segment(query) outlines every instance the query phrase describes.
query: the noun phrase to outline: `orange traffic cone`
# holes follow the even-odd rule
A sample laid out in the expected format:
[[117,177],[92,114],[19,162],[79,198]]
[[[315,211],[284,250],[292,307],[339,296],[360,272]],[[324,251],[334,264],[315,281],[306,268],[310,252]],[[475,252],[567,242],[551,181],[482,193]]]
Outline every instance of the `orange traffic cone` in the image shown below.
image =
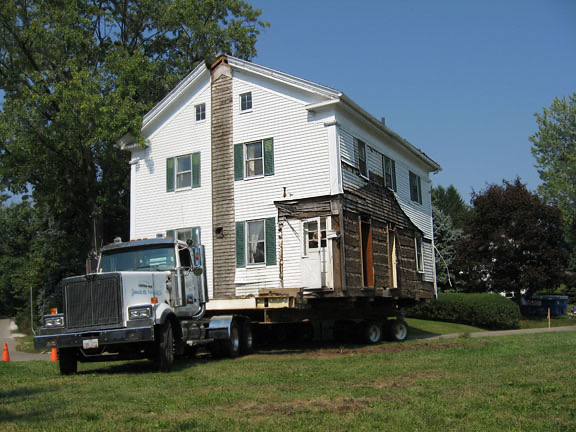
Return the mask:
[[3,354],[2,361],[3,362],[10,362],[10,357],[8,348],[7,344],[4,344]]
[[58,360],[57,350],[56,348],[52,348],[51,353],[50,361],[53,362],[57,362]]

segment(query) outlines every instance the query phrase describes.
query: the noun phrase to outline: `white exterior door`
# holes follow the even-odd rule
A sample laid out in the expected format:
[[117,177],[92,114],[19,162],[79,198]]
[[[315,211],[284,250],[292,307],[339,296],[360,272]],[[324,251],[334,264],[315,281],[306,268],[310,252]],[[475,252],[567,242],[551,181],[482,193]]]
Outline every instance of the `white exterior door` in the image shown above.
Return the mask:
[[302,255],[301,264],[302,286],[308,289],[321,289],[327,287],[328,277],[328,251],[326,235],[326,217],[319,217],[313,219],[303,220],[302,225],[303,232],[302,239]]

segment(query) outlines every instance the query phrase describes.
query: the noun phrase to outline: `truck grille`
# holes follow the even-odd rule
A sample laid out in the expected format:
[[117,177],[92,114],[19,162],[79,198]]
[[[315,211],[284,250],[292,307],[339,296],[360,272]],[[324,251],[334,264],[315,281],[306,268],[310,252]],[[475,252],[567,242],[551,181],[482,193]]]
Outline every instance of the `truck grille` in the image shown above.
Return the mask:
[[89,277],[80,277],[67,281],[64,288],[64,294],[67,322],[67,328],[83,328],[97,326],[118,324],[122,322],[122,310],[121,306],[122,302],[120,277],[117,273],[112,275],[92,275]]

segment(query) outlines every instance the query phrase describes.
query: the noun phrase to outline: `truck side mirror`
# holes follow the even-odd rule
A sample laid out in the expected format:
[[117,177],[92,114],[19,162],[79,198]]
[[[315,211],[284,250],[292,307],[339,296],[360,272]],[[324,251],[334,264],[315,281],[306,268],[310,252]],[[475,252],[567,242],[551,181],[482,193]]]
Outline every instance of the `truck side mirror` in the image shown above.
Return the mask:
[[202,267],[194,267],[193,270],[192,269],[194,275],[199,276],[203,274],[203,270]]

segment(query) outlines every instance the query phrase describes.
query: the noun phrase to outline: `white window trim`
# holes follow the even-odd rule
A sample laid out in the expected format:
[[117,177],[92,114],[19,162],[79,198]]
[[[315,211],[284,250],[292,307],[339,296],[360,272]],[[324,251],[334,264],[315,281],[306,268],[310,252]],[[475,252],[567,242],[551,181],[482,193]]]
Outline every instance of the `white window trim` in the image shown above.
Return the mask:
[[[239,96],[239,110],[240,114],[242,114],[252,112],[253,108],[253,103],[252,92],[250,91],[242,93]],[[249,94],[250,96],[250,108],[242,110],[242,96],[246,95]]]
[[[265,161],[264,160],[264,139],[248,142],[243,144],[243,157],[244,171],[245,175],[244,176],[244,180],[248,180],[257,179],[265,177],[264,170],[265,172],[264,165]],[[249,176],[247,166],[248,161],[247,146],[252,144],[256,144],[259,143],[261,148],[261,152],[262,168],[262,173],[257,175]],[[257,160],[256,158],[252,160]]]
[[[386,155],[382,154],[382,163],[383,173],[384,185],[389,189],[394,192],[397,190],[397,182],[396,173],[395,167],[393,171],[392,168],[392,164],[396,165],[395,164],[395,160],[392,158]],[[386,183],[387,174],[386,171],[386,160],[387,158],[390,162],[391,173],[390,173],[392,180],[392,186],[388,186]]]
[[[423,240],[422,236],[416,236],[415,238],[415,242],[416,264],[416,268],[418,273],[423,274],[424,272],[424,255]],[[418,258],[420,255],[420,261]]]
[[[421,205],[423,204],[422,181],[422,177],[412,171],[409,171],[409,195],[411,202]],[[413,199],[412,194],[412,183],[410,180],[412,176],[413,175],[416,181],[417,194],[416,199]]]
[[[193,173],[192,154],[186,154],[188,155],[175,156],[175,165],[174,169],[175,177],[175,191],[188,190],[193,188]],[[178,186],[178,175],[186,173],[188,172],[190,173],[190,185],[181,187]],[[189,158],[190,164],[190,170],[181,172],[178,171],[178,160],[187,157]]]
[[181,233],[189,231],[193,234],[195,230],[196,231],[198,235],[198,243],[201,244],[201,227],[199,226],[192,226],[190,227],[182,228],[174,230],[174,235],[177,240],[178,238],[178,234]]
[[[266,259],[267,255],[266,254],[266,219],[255,219],[253,220],[246,220],[245,223],[246,228],[245,229],[245,246],[246,258],[245,256],[246,264],[246,268],[259,268],[267,266]],[[249,234],[250,230],[249,229],[250,224],[255,222],[261,222],[263,226],[264,238],[263,242],[264,246],[264,252],[263,254],[264,258],[263,262],[254,263],[250,263],[249,256],[249,249],[250,245],[249,240]]]
[[[194,115],[195,123],[205,123],[207,118],[206,107],[206,103],[204,102],[202,103],[201,103],[194,105]],[[204,118],[200,120],[197,119],[198,115],[197,116],[198,112],[197,111],[200,106],[204,105]]]

